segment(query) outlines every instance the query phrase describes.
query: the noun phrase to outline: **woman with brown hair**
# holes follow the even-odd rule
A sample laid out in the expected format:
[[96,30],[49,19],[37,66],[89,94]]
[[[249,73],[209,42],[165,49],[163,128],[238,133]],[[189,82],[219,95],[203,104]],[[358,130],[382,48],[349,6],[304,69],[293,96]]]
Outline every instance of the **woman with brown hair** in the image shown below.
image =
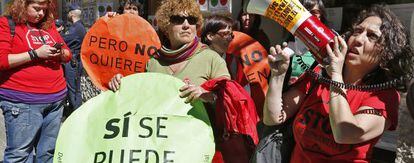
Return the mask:
[[65,98],[67,90],[61,64],[70,60],[71,54],[55,27],[54,20],[51,10],[53,7],[50,0],[14,0],[7,10],[8,18],[4,17],[0,17],[0,62],[0,104],[5,120],[7,143],[4,155],[4,162],[40,162],[44,163],[48,162],[52,162],[56,139],[60,126],[63,109],[63,99]]
[[[373,147],[385,130],[394,130],[397,125],[400,96],[397,89],[405,90],[405,80],[412,77],[413,54],[407,47],[408,42],[403,26],[397,17],[387,8],[380,6],[374,6],[366,10],[362,11],[354,23],[346,38],[336,37],[332,46],[327,45],[328,58],[329,62],[324,68],[317,67],[315,72],[308,72],[303,76],[287,91],[282,93],[283,80],[289,63],[289,56],[278,46],[272,48],[269,57],[269,63],[272,70],[269,89],[266,99],[264,110],[264,123],[270,125],[275,125],[283,123],[290,118],[294,118],[293,125],[293,131],[296,144],[292,153],[291,162],[305,163],[310,162],[370,162]],[[284,60],[276,62],[275,55],[282,55]]]

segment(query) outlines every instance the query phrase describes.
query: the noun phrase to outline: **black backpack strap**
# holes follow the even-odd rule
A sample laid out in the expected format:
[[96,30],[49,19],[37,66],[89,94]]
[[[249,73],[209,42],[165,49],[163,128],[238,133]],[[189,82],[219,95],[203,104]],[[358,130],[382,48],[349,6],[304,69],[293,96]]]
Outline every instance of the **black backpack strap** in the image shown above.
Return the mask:
[[8,20],[8,25],[9,23],[11,37],[14,38],[15,34],[15,27],[16,27],[15,23],[10,15],[6,16]]

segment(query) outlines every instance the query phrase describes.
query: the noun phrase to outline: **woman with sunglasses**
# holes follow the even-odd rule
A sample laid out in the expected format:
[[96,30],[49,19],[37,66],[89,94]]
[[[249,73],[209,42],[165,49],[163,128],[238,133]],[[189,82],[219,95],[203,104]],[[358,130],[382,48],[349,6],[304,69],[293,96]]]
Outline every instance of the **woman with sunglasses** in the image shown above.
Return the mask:
[[[269,90],[266,99],[264,110],[264,123],[270,125],[277,125],[285,122],[290,118],[294,118],[293,125],[293,132],[296,144],[292,153],[291,162],[309,163],[314,162],[357,162],[364,163],[370,161],[373,148],[385,130],[395,130],[397,125],[400,96],[397,89],[405,90],[406,79],[412,78],[413,54],[408,44],[407,37],[404,27],[397,17],[388,9],[382,6],[374,6],[366,10],[362,11],[354,22],[350,31],[346,33],[346,40],[341,37],[334,37],[334,44],[326,46],[329,63],[323,67],[317,67],[315,72],[307,72],[288,90],[282,93],[284,79],[289,62],[289,56],[283,51],[279,45],[271,49],[271,55],[269,55],[269,63],[271,67],[271,74]],[[276,55],[281,55],[285,60],[276,61]]]
[[[159,33],[162,44],[162,48],[149,61],[146,68],[147,72],[157,72],[171,75],[183,80],[186,79],[187,84],[180,89],[182,98],[186,98],[186,102],[190,103],[198,99],[204,102],[213,102],[215,98],[214,94],[203,89],[199,86],[208,80],[221,77],[230,78],[225,61],[214,51],[210,49],[205,45],[201,43],[199,38],[196,35],[198,29],[201,28],[203,20],[198,4],[193,0],[164,0],[161,4],[156,13],[157,20],[160,31]],[[116,74],[109,83],[109,88],[114,91],[118,90],[121,80],[122,74]]]
[[63,110],[63,100],[66,96],[67,92],[66,82],[63,74],[62,63],[70,61],[71,54],[69,49],[55,27],[53,15],[53,3],[49,0],[14,0],[8,8],[7,13],[14,24],[14,34],[12,34],[11,26],[6,17],[0,17],[0,106],[4,115],[7,143],[4,153],[4,162],[30,162],[52,163],[56,139],[58,134],[61,122]]

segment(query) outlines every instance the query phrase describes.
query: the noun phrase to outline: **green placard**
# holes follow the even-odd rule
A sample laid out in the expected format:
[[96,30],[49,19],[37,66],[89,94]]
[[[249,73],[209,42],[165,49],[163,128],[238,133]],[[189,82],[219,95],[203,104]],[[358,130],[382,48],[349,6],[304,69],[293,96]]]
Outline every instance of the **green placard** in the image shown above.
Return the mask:
[[213,133],[207,114],[202,103],[198,101],[192,105],[184,103],[184,99],[179,97],[179,88],[185,84],[180,80],[168,75],[153,73],[140,73],[123,78],[120,90],[116,92],[106,91],[85,103],[70,116],[62,125],[57,142],[54,159],[54,163],[72,163],[76,162],[89,163],[127,163],[131,162],[170,163],[211,162],[215,149]]

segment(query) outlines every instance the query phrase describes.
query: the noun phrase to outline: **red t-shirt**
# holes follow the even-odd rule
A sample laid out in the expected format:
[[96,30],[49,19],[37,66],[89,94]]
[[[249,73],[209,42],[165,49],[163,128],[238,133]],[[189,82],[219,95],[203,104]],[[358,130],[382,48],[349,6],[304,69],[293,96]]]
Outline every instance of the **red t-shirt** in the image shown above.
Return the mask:
[[[291,162],[296,163],[332,163],[343,163],[347,162],[356,163],[367,163],[371,158],[372,149],[379,139],[378,137],[363,143],[355,144],[339,144],[335,142],[332,132],[329,120],[329,103],[328,103],[330,95],[329,90],[329,85],[315,82],[312,84],[318,84],[304,102],[295,118],[293,125],[293,130],[296,143],[291,159]],[[398,107],[400,100],[400,94],[394,89],[389,89],[385,90],[372,92],[366,92],[354,90],[347,90],[347,99],[351,110],[354,115],[361,106],[368,106],[382,111],[384,117],[390,120],[392,124],[390,130],[395,130],[398,118]],[[304,75],[304,84],[298,84],[300,90],[305,92],[311,88],[310,75]],[[340,109],[344,108],[336,108]]]
[[[20,66],[13,68],[9,68],[8,55],[11,55],[26,52],[32,49],[37,49],[43,45],[40,37],[42,37],[45,43],[52,46],[56,43],[64,43],[64,41],[57,31],[54,25],[49,30],[41,30],[33,28],[29,28],[26,24],[16,24],[14,38],[12,39],[8,22],[6,17],[0,17],[0,88],[3,88],[32,93],[55,93],[61,91],[66,88],[66,83],[63,74],[61,63],[57,60],[46,60],[32,61]],[[63,47],[63,48],[69,50],[65,43]]]

